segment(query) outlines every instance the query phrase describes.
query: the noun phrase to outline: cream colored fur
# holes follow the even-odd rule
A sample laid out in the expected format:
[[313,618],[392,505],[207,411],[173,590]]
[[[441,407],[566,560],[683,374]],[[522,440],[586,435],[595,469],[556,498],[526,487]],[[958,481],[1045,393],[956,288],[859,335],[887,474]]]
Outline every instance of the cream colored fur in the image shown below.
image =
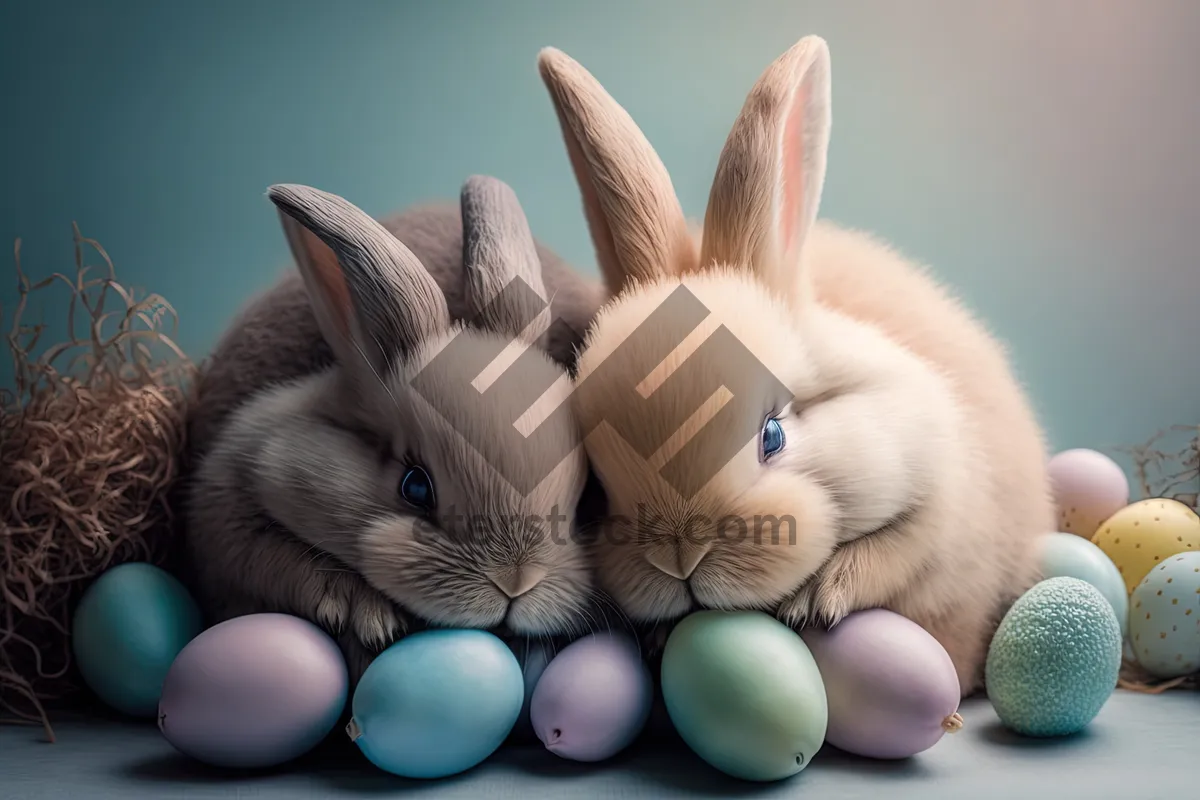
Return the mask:
[[[614,297],[592,324],[580,361],[574,403],[588,435],[586,448],[618,521],[599,538],[598,579],[632,618],[643,621],[673,620],[696,608],[754,608],[773,612],[794,626],[835,623],[854,610],[885,606],[920,623],[946,647],[956,665],[964,695],[979,687],[987,642],[1008,604],[1038,578],[1034,541],[1054,524],[1042,432],[1001,346],[959,302],[916,265],[867,235],[816,221],[830,129],[830,66],[825,41],[808,36],[773,63],[754,86],[721,155],[702,231],[690,231],[663,165],[627,114],[582,67],[557,50],[544,50],[539,63],[556,108],[581,190],[597,255]],[[783,452],[762,462],[757,436],[693,497],[685,498],[660,476],[662,466],[729,398],[699,385],[684,394],[699,411],[680,429],[672,417],[629,409],[628,385],[648,396],[721,324],[783,382],[795,399],[785,408],[762,408],[779,419],[787,437]],[[635,368],[638,356],[617,348],[682,283],[710,311],[706,320],[649,375]],[[724,363],[688,364],[690,381],[723,374]],[[745,521],[747,536],[717,535],[717,525],[732,516]],[[787,528],[755,527],[766,516],[796,520],[794,543]],[[622,435],[603,420],[623,413],[630,422]],[[666,440],[648,459],[637,451]],[[589,381],[603,362],[606,378]]]

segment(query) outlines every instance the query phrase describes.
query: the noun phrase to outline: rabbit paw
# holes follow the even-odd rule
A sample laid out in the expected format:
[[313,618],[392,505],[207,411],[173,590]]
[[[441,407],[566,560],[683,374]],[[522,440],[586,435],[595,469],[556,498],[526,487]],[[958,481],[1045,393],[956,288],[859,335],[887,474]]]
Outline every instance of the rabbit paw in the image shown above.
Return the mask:
[[316,621],[328,630],[339,634],[345,631],[352,634],[368,650],[378,652],[393,642],[407,630],[407,620],[399,609],[387,598],[353,572],[333,572],[326,574],[324,584],[316,600]]
[[315,589],[315,621],[321,626],[332,633],[340,633],[344,628],[351,615],[352,582],[345,577],[345,573],[327,573],[319,588]]
[[852,589],[857,579],[853,562],[835,555],[827,564],[807,581],[794,595],[779,606],[777,616],[784,623],[797,630],[810,626],[833,627],[856,608]]
[[407,619],[391,600],[364,583],[355,594],[350,614],[350,626],[358,640],[368,649],[377,652],[383,650],[406,632],[408,627]]

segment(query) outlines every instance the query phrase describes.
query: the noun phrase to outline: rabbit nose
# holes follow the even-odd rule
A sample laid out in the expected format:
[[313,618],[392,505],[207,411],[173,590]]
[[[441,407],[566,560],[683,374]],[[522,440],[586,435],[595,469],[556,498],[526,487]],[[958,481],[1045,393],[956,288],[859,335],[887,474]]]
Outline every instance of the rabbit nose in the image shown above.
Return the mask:
[[708,552],[710,546],[707,542],[703,543],[691,542],[680,538],[657,548],[652,549],[644,556],[650,564],[663,573],[682,581],[686,581],[696,569]]
[[531,590],[546,576],[546,570],[540,567],[526,565],[518,568],[489,576],[491,581],[510,599],[515,599]]

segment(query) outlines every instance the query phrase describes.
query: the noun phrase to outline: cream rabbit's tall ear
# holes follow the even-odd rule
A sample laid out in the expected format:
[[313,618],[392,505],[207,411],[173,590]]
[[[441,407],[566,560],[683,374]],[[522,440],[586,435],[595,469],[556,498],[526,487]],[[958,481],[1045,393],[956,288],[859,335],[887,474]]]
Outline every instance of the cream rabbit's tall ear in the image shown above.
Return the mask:
[[360,377],[377,379],[389,368],[394,357],[450,326],[449,312],[442,291],[415,255],[378,222],[343,198],[306,186],[282,184],[270,187],[267,194],[280,213],[283,228],[309,294],[321,331],[339,361],[349,370],[365,373]]
[[827,42],[813,35],[801,39],[764,71],[749,94],[728,137],[720,157],[706,212],[700,261],[705,266],[718,262],[753,270],[767,286],[787,296],[797,282],[803,245],[815,220],[824,183],[831,122],[831,72]]
[[631,117],[582,66],[558,49],[544,48],[538,56],[539,71],[553,101],[582,198],[599,265],[610,294],[617,295],[628,282],[653,279],[660,276],[680,274],[695,267],[696,252],[682,209],[665,166]]

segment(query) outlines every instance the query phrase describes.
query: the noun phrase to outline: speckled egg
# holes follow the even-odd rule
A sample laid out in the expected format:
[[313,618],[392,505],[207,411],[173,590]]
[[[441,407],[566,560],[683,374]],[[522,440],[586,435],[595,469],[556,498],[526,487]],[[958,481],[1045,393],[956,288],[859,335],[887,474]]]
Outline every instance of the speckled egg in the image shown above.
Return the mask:
[[1129,598],[1123,578],[1116,566],[1103,550],[1088,540],[1068,533],[1056,532],[1043,537],[1041,543],[1041,568],[1043,580],[1054,577],[1073,577],[1086,581],[1096,587],[1112,605],[1124,636],[1127,630]]
[[1128,478],[1119,465],[1109,457],[1094,450],[1079,448],[1060,452],[1051,459],[1047,467],[1058,512],[1058,524],[1059,530],[1089,539],[1104,520],[1128,504],[1130,493]]
[[985,667],[986,691],[1002,723],[1014,732],[1031,737],[1066,736],[1081,730],[1094,719],[1115,689],[1121,665],[1122,647],[1120,628],[1110,603],[1094,586],[1075,577],[1057,577],[1041,581],[1019,598],[1003,618],[990,645]]
[[1092,541],[1104,551],[1118,568],[1130,593],[1153,568],[1177,553],[1200,550],[1200,517],[1186,505],[1174,500],[1162,498],[1152,498],[1128,505],[1107,519],[1096,532]]
[[1130,634],[1133,652],[1139,665],[1153,676],[1160,678],[1174,678],[1200,670],[1200,552],[1187,552],[1172,556],[1151,570],[1135,589],[1131,597]]

